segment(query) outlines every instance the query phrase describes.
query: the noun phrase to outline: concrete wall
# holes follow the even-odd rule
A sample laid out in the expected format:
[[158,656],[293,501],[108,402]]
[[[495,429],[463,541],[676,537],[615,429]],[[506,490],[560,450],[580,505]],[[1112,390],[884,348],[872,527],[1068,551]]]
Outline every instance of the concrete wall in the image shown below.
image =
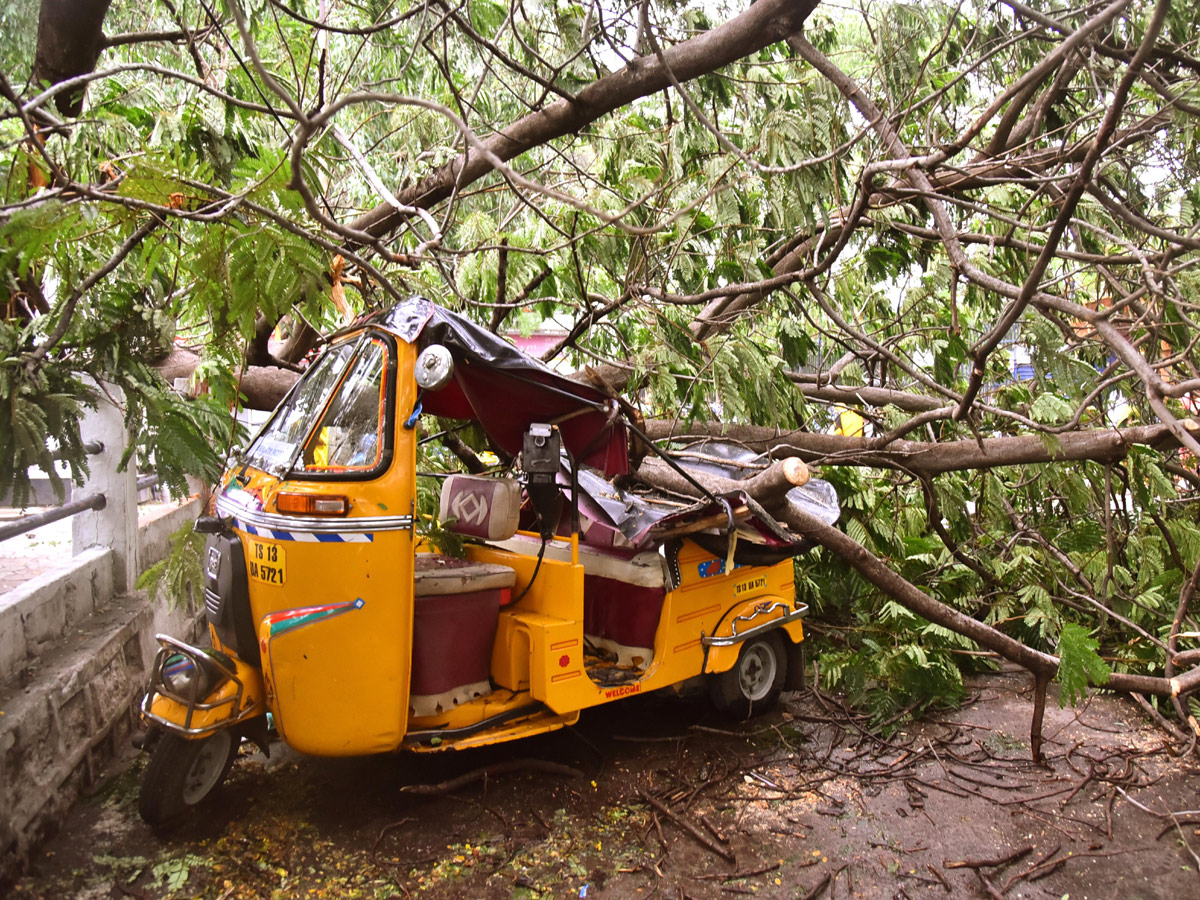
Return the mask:
[[[141,698],[156,647],[153,635],[161,631],[192,642],[202,639],[203,621],[196,608],[169,609],[164,598],[152,606],[140,592],[114,596],[114,551],[96,548],[78,554],[67,570],[44,575],[5,595],[0,612],[0,793],[0,884],[21,866],[30,851],[56,829],[81,790],[94,783],[105,764],[126,747],[137,720],[136,708]],[[139,557],[144,567],[164,557],[170,534],[199,514],[201,501],[194,499],[138,527]]]
[[40,657],[49,647],[60,641],[109,603],[114,594],[112,580],[112,549],[93,548],[73,557],[68,568],[43,574],[0,596],[0,684],[20,675],[27,682],[39,666]]

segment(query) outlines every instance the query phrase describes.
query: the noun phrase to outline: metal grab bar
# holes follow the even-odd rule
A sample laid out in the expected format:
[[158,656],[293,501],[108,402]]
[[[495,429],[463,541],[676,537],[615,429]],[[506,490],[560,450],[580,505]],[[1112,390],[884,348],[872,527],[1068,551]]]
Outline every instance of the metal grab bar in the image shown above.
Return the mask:
[[[95,441],[91,441],[83,444],[83,449],[86,454],[91,455],[97,455],[103,452],[104,448],[103,442]],[[60,449],[52,454],[53,460],[61,460],[66,458],[67,454]]]

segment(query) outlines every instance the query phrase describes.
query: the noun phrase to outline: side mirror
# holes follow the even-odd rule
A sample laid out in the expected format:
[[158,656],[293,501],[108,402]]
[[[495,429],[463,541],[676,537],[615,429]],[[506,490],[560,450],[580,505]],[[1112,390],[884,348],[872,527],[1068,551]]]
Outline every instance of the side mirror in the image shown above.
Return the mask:
[[229,530],[232,524],[232,517],[222,517],[206,515],[201,515],[195,522],[193,528],[194,532],[202,534],[221,534]]
[[418,387],[424,390],[436,391],[445,386],[453,376],[454,362],[450,351],[443,345],[434,344],[427,347],[418,355],[415,366],[414,377]]

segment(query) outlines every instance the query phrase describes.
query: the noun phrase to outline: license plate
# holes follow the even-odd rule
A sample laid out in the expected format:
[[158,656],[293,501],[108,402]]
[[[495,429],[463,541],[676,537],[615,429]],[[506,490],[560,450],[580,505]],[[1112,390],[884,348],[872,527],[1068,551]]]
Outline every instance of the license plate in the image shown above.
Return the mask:
[[286,578],[286,554],[284,548],[277,544],[264,542],[251,539],[249,543],[248,573],[251,578],[270,585],[284,585]]

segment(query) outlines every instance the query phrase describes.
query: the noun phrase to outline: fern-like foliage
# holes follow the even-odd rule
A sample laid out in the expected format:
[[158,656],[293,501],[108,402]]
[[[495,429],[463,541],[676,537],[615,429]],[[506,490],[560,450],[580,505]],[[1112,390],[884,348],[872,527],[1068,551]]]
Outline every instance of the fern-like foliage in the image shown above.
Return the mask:
[[1110,674],[1108,667],[1098,653],[1099,643],[1091,636],[1086,628],[1073,622],[1063,624],[1059,639],[1059,651],[1060,659],[1058,678],[1061,686],[1060,705],[1075,704],[1086,695],[1089,684],[1102,685],[1107,682]]
[[194,531],[193,523],[189,522],[170,535],[170,548],[167,556],[161,561],[146,569],[138,579],[136,586],[139,590],[147,590],[151,603],[156,602],[160,593],[165,593],[169,608],[194,607],[199,601],[203,587],[204,578],[202,565],[204,536]]
[[87,406],[94,405],[94,393],[73,372],[51,364],[41,365],[31,362],[24,351],[30,341],[29,330],[4,321],[0,321],[0,443],[0,495],[11,492],[13,505],[21,507],[29,502],[31,492],[28,469],[35,467],[46,473],[59,500],[65,495],[65,488],[54,462],[55,455],[62,458],[73,480],[80,483],[87,472],[87,459],[80,436],[79,424]]

